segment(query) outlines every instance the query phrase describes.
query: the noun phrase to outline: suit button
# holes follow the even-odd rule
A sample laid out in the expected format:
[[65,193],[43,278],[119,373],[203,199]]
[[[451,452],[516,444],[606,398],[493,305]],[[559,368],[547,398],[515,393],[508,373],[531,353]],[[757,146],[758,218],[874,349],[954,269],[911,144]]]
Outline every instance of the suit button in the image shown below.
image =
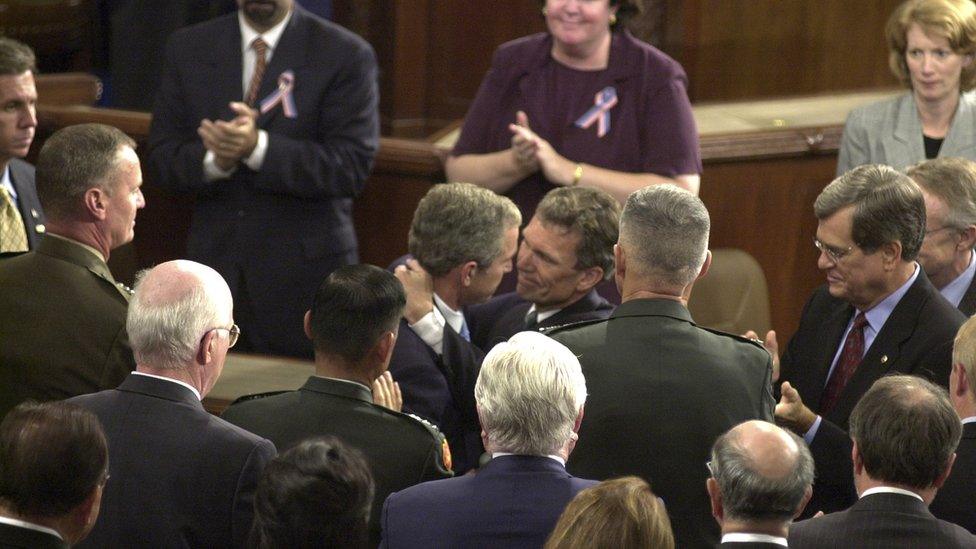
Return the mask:
[[238,210],[237,212],[237,216],[241,218],[242,218],[245,216],[245,212],[242,210]]

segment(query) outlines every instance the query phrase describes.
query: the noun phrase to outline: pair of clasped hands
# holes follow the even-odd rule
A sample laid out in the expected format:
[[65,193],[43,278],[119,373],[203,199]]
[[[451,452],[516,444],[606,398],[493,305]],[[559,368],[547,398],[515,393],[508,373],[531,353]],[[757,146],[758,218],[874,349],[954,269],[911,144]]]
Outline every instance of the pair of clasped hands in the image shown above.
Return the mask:
[[202,141],[205,148],[214,154],[216,166],[225,171],[230,171],[237,163],[250,156],[258,141],[258,132],[256,124],[258,111],[241,102],[231,102],[229,106],[236,116],[230,121],[220,120],[212,121],[208,119],[202,120],[197,132]]
[[[777,423],[792,430],[801,436],[809,430],[815,422],[817,416],[804,404],[798,391],[788,382],[783,382],[781,386],[781,400],[776,404],[774,414]],[[772,378],[773,384],[778,381],[780,373],[780,364],[777,339],[775,331],[771,330],[766,334],[765,340],[760,340],[755,332],[750,330],[742,336],[762,343],[765,349],[770,353],[773,367]]]
[[508,125],[508,129],[512,132],[511,145],[519,169],[526,176],[541,170],[545,178],[556,185],[569,186],[573,181],[576,164],[557,153],[550,143],[531,130],[528,118],[524,111],[517,111],[516,116],[516,122]]

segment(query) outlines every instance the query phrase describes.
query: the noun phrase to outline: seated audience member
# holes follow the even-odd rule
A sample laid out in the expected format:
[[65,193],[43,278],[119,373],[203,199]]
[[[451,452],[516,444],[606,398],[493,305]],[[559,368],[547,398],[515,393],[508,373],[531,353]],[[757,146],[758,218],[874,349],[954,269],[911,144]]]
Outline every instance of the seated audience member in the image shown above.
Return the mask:
[[753,420],[740,424],[718,438],[713,447],[708,467],[712,475],[705,483],[711,499],[712,513],[722,529],[722,541],[719,547],[738,548],[775,549],[787,545],[787,537],[790,524],[802,511],[812,494],[814,467],[812,455],[804,442],[796,435],[767,422]]
[[364,454],[375,478],[377,495],[370,525],[370,534],[374,547],[379,541],[379,509],[387,495],[420,482],[450,477],[450,457],[444,437],[433,427],[415,418],[373,403],[375,398],[391,380],[387,371],[405,301],[402,287],[392,273],[368,264],[339,267],[323,281],[305,318],[306,331],[315,348],[316,371],[299,390],[244,397],[230,406],[221,416],[228,421],[274,442],[279,449],[284,450],[311,436],[334,435]]
[[94,414],[64,402],[37,403],[25,402],[10,411],[0,425],[0,547],[11,548],[50,549],[66,548],[78,542],[88,534],[97,519],[104,487],[108,479],[108,447],[102,428]]
[[318,437],[303,441],[272,460],[265,469],[255,493],[255,515],[248,546],[258,549],[299,548],[367,548],[367,524],[374,494],[374,486],[369,465],[360,453],[333,437]]
[[101,518],[83,545],[90,547],[242,547],[252,526],[254,492],[260,473],[276,452],[272,443],[209,414],[200,403],[218,380],[229,349],[236,343],[238,331],[232,316],[233,304],[229,288],[220,275],[211,268],[189,261],[165,262],[140,275],[128,312],[127,324],[138,368],[117,388],[68,400],[94,412],[104,425],[108,440],[112,481],[104,492]]
[[710,218],[700,198],[668,184],[635,191],[629,198],[621,216],[619,240],[615,248],[616,281],[624,301],[608,319],[583,323],[550,332],[553,338],[565,344],[580,359],[589,390],[587,413],[580,432],[580,441],[566,468],[572,473],[585,478],[606,479],[622,475],[638,475],[649,482],[666,503],[679,547],[713,547],[718,541],[719,528],[709,513],[708,496],[703,488],[706,478],[705,463],[714,440],[734,425],[749,419],[773,419],[770,355],[759,345],[744,338],[696,326],[686,306],[695,280],[706,273],[711,259],[708,250]]
[[[855,168],[831,182],[815,200],[814,210],[818,223],[814,244],[820,252],[817,265],[828,281],[814,292],[806,305],[798,327],[781,360],[780,397],[775,420],[803,437],[810,447],[816,466],[815,490],[803,516],[848,508],[856,499],[851,460],[851,442],[847,431],[850,412],[875,380],[888,373],[916,374],[944,385],[949,378],[951,343],[966,317],[940,294],[916,262],[924,236],[926,215],[923,193],[909,177],[885,165],[866,165]],[[775,359],[779,349],[773,332],[766,335],[766,346]]]
[[918,260],[931,282],[947,300],[968,316],[976,312],[976,285],[973,278],[976,271],[973,249],[976,244],[976,162],[964,158],[948,157],[925,161],[910,168],[907,173],[919,186],[924,197],[926,209],[926,226]]
[[[444,431],[451,448],[455,473],[461,474],[474,467],[482,451],[473,399],[473,385],[484,353],[469,343],[470,333],[465,318],[464,307],[486,301],[493,295],[503,274],[510,271],[515,253],[521,216],[510,200],[468,183],[436,184],[420,201],[415,211],[409,234],[409,252],[415,259],[395,268],[409,295],[389,369],[402,388],[404,409],[428,419]],[[420,297],[413,290],[413,279],[427,280],[424,270],[432,281],[432,297],[429,289]]]
[[566,507],[544,549],[671,549],[675,547],[674,539],[665,507],[661,499],[657,498],[643,479],[631,476],[604,481],[577,494]]
[[597,292],[596,285],[613,276],[613,248],[618,236],[620,205],[611,195],[597,189],[581,187],[566,187],[551,190],[540,203],[530,222],[523,230],[516,263],[518,278],[516,292],[496,296],[487,303],[470,307],[465,314],[470,322],[472,342],[485,351],[520,331],[537,330],[586,320],[607,318],[614,307]]
[[35,133],[37,122],[36,110],[37,94],[35,83],[36,60],[33,50],[25,44],[0,35],[0,105],[4,106],[0,118],[0,259],[9,254],[20,253],[36,247],[46,230],[43,211],[36,193],[34,167],[21,159],[28,154]]
[[853,443],[852,455],[855,485],[860,499],[849,509],[794,523],[789,529],[789,546],[795,549],[831,547],[905,547],[976,548],[976,537],[961,527],[933,517],[927,507],[951,471],[961,432],[960,423],[944,390],[924,379],[912,376],[893,375],[879,379],[862,397],[851,413],[850,432]]
[[133,240],[136,211],[144,206],[141,171],[133,140],[116,128],[98,124],[83,124],[60,129],[46,141],[39,155],[36,173],[37,190],[47,216],[47,234],[32,252],[0,261],[0,368],[0,416],[24,399],[55,400],[116,387],[135,366],[125,329],[125,317],[130,291],[115,281],[106,263],[111,250]]
[[961,525],[976,535],[976,470],[976,320],[970,319],[964,324],[956,338],[953,351],[953,365],[949,381],[949,396],[953,406],[962,423],[962,436],[956,452],[956,459],[951,473],[930,505],[931,512],[941,519]]
[[386,501],[382,514],[383,548],[453,547],[538,548],[543,544],[569,500],[579,491],[596,483],[568,475],[564,465],[576,442],[586,396],[586,384],[577,359],[568,349],[545,336],[534,332],[523,332],[498,345],[486,356],[476,384],[475,395],[485,449],[492,453],[492,459],[475,474],[421,484],[393,494]]

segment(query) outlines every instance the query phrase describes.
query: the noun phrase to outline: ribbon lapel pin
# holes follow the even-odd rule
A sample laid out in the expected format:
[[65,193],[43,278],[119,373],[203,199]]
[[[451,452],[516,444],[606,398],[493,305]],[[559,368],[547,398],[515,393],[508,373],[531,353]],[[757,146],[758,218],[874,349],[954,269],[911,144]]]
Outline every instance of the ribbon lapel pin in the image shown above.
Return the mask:
[[285,117],[293,119],[297,117],[297,111],[292,93],[294,86],[294,75],[293,71],[289,70],[283,72],[278,78],[278,88],[264,99],[260,102],[260,112],[264,115],[280,103]]
[[575,126],[582,129],[587,129],[595,122],[597,122],[597,134],[599,138],[603,137],[609,132],[611,123],[609,110],[617,104],[617,98],[616,89],[611,86],[607,86],[596,94],[594,104],[591,108],[578,119],[574,123]]

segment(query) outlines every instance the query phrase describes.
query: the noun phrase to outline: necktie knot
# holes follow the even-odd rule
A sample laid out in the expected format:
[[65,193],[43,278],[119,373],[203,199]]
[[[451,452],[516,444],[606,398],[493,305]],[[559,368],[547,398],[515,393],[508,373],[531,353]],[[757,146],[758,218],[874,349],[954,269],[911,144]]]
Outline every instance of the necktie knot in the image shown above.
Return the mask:
[[264,57],[267,51],[268,46],[266,42],[260,37],[256,37],[252,42],[252,47],[257,55],[261,57]]
[[861,312],[856,315],[853,323],[852,330],[863,330],[868,324],[865,313]]

